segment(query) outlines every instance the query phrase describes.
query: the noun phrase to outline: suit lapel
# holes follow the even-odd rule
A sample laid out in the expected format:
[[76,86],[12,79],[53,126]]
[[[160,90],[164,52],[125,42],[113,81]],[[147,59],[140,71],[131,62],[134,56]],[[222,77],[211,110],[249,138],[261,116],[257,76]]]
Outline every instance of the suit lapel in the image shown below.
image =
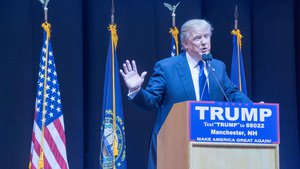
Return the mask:
[[216,66],[212,60],[211,65],[211,69],[208,77],[209,79],[209,84],[210,96],[211,100],[217,100],[217,93],[219,92],[216,92],[220,90],[215,78],[213,74],[213,73],[216,74]]
[[177,63],[177,71],[182,84],[186,94],[188,100],[196,100],[195,92],[192,79],[190,70],[186,57],[185,53],[184,53],[179,56],[180,58]]

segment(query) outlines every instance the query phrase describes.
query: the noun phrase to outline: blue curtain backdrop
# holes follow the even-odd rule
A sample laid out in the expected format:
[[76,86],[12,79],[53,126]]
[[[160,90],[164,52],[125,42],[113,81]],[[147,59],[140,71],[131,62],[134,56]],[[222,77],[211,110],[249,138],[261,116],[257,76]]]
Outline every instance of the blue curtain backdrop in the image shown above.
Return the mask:
[[[276,102],[280,103],[281,140],[280,149],[280,164],[282,169],[299,169],[299,116],[297,111],[300,107],[300,91],[295,87],[300,86],[300,7],[299,1],[287,0],[186,0],[181,2],[177,10],[177,27],[179,28],[186,20],[194,18],[204,18],[211,22],[214,28],[212,40],[212,54],[225,62],[230,71],[232,51],[232,36],[230,32],[233,28],[234,20],[233,16],[235,5],[239,7],[239,28],[244,36],[242,49],[249,96],[255,101]],[[107,28],[110,21],[111,0],[71,0],[59,1],[49,0],[49,21],[52,25],[52,43],[60,86],[65,121],[68,161],[71,169],[89,169],[98,168],[100,139],[100,126],[106,55],[108,44],[109,34]],[[12,0],[2,1],[0,3],[0,72],[1,76],[0,91],[0,159],[1,169],[24,168],[28,166],[29,159],[39,57],[42,44],[42,33],[43,11],[42,6],[38,0],[22,1]],[[178,1],[172,0],[166,1],[158,0],[115,0],[115,20],[117,24],[119,38],[118,49],[119,65],[127,59],[135,59],[141,73],[144,69],[147,73],[146,82],[152,71],[155,62],[169,55],[170,39],[169,29],[171,25],[171,18],[170,13],[163,5],[164,1],[175,5]],[[121,81],[123,99],[127,149],[127,164],[129,169],[139,169],[147,167],[148,145],[155,117],[155,112],[147,112],[136,107],[126,99],[127,90],[123,81]]]

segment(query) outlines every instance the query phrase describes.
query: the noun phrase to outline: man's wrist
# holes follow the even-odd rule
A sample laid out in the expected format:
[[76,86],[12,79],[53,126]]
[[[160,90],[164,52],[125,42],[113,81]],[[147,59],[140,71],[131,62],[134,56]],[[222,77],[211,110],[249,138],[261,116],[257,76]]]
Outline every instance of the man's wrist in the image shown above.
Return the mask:
[[141,88],[141,87],[138,88],[134,90],[135,89],[129,89],[128,95],[127,96],[131,99],[133,99],[139,91]]

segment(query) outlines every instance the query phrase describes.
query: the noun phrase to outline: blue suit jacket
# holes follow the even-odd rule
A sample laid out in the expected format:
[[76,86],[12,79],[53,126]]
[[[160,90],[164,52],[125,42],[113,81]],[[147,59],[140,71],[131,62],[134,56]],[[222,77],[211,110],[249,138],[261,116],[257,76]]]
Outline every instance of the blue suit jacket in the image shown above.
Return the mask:
[[[164,59],[156,63],[154,68],[154,72],[150,78],[146,89],[141,89],[133,99],[133,102],[143,108],[148,110],[157,109],[157,116],[153,131],[149,149],[149,154],[148,169],[156,169],[156,159],[157,135],[174,103],[190,100],[196,100],[196,98],[190,69],[184,52],[178,56]],[[224,63],[216,59],[212,59],[211,64],[211,70],[215,75],[227,96],[230,102],[251,102],[247,96],[239,91],[235,85],[230,80],[227,75]],[[225,101],[224,96],[213,75],[209,72],[209,87],[211,100],[216,101]]]

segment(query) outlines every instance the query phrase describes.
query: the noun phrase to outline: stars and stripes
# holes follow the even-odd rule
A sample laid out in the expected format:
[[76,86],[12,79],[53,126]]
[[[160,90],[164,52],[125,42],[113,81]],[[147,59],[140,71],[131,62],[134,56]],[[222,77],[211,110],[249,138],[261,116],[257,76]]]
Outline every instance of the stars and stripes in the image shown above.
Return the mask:
[[172,35],[171,44],[171,55],[172,57],[177,55],[177,50],[174,38]]
[[[62,110],[62,106],[56,69],[50,39],[48,43],[46,30],[44,33],[44,41],[40,59],[38,78],[36,100],[35,105],[34,120],[31,145],[30,160],[29,169],[37,169],[41,168],[48,169],[67,169],[69,168],[67,159],[65,134],[64,121]],[[49,44],[47,48],[47,43]]]
[[177,28],[178,27],[173,26],[175,27],[170,28],[169,34],[170,33],[172,37],[171,40],[171,55],[172,57],[175,56],[179,55],[178,42],[178,36],[179,32]]

